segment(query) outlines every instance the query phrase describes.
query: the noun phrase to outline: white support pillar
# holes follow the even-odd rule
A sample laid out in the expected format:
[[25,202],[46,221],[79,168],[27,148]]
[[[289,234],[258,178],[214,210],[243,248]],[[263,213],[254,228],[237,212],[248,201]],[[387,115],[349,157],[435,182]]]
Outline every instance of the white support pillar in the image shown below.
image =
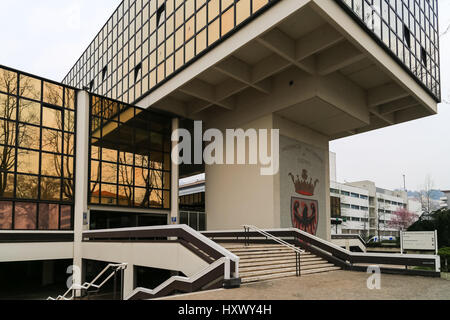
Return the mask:
[[[79,91],[77,94],[77,112],[76,135],[76,165],[75,172],[76,176],[75,181],[75,197],[74,220],[74,260],[73,264],[75,267],[73,277],[75,284],[82,284],[81,274],[82,268],[82,251],[83,231],[88,229],[89,225],[85,225],[85,220],[87,221],[88,208],[87,207],[88,183],[88,165],[89,161],[88,156],[89,130],[89,94],[85,91]],[[78,296],[81,292],[77,292]]]
[[[177,163],[177,159],[172,159],[171,166],[171,209],[170,220],[169,224],[180,224],[179,209],[179,167]],[[175,117],[172,121],[172,131],[179,130],[179,119]],[[177,146],[178,142],[172,142],[172,150]],[[178,151],[176,154],[178,155]]]

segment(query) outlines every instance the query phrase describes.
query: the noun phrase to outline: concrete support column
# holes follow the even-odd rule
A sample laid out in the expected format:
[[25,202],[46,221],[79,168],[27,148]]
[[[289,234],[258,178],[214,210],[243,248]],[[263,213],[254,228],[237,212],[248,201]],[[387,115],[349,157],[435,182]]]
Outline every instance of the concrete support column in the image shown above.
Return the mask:
[[[179,166],[177,163],[177,159],[172,159],[171,166],[171,211],[169,224],[180,224],[179,209]],[[175,117],[172,121],[172,130],[174,131],[179,129],[179,119]],[[172,150],[177,146],[178,142],[172,142]],[[178,155],[178,152],[174,153]]]
[[[75,183],[75,198],[74,221],[74,260],[73,265],[75,266],[74,269],[73,279],[75,284],[82,284],[81,280],[82,260],[82,239],[83,231],[89,228],[87,221],[88,210],[87,206],[88,184],[88,165],[89,161],[88,157],[89,129],[89,116],[90,112],[89,103],[89,94],[85,91],[79,91],[77,94],[77,116],[76,139],[76,165],[75,172],[76,176]],[[78,296],[81,292],[77,292]]]

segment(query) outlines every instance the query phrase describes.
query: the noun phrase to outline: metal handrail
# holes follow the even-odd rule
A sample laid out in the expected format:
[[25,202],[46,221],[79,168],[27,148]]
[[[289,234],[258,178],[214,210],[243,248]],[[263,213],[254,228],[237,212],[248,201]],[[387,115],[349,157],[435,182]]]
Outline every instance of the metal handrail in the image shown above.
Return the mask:
[[280,238],[274,236],[269,233],[254,226],[248,225],[243,225],[244,229],[248,230],[252,230],[257,232],[270,239],[284,246],[289,248],[294,251],[300,254],[304,254],[306,252],[305,251],[285,241]]
[[[122,264],[110,264],[105,267],[97,276],[94,280],[89,283],[87,282],[82,285],[73,284],[64,294],[59,296],[56,298],[49,297],[47,300],[52,300],[56,301],[61,300],[69,301],[75,299],[75,291],[80,290],[88,290],[92,288],[99,290],[115,275],[117,271],[124,270],[127,268],[128,264],[123,262]],[[102,282],[99,284],[94,284],[110,269],[114,269],[112,273]],[[69,298],[68,296],[72,291],[72,294]]]
[[281,245],[282,245],[292,250],[296,253],[296,273],[297,277],[301,277],[301,255],[305,253],[305,251],[287,242],[280,238],[276,237],[269,233],[263,230],[251,225],[243,225],[244,228],[246,233],[247,233],[251,230],[255,231],[266,237],[268,239],[270,239]]

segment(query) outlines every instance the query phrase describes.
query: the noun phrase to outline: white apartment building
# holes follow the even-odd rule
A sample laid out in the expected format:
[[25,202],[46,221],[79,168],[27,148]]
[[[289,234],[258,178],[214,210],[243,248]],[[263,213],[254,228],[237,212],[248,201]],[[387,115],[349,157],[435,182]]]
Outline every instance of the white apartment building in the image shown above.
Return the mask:
[[362,236],[373,236],[377,235],[384,236],[398,236],[399,230],[390,226],[389,223],[393,218],[396,211],[403,208],[420,215],[421,213],[420,202],[408,199],[406,191],[394,191],[375,187],[375,183],[371,181],[360,181],[358,182],[345,183],[331,182],[330,192],[332,197],[336,197],[340,198],[341,206],[341,216],[342,224],[336,225],[332,229],[332,234],[358,234]]
[[445,190],[447,191],[442,191],[445,195],[445,196],[440,198],[440,208],[443,209],[450,209],[450,190]]
[[333,222],[340,220],[341,224],[333,224],[332,230],[332,234],[356,234],[364,237],[377,235],[384,236],[398,236],[398,230],[389,226],[389,221],[393,219],[394,213],[400,209],[404,208],[420,216],[423,212],[419,201],[412,199],[408,199],[408,194],[404,191],[394,191],[376,187],[375,183],[371,181],[362,181],[341,183],[337,182],[336,165],[336,153],[330,153],[330,196],[340,198],[340,218],[334,217]]

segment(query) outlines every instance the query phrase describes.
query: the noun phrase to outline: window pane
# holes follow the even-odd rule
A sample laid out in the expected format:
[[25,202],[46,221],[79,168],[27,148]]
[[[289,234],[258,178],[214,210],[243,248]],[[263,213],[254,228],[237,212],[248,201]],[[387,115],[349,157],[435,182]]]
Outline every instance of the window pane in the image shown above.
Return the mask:
[[62,162],[61,164],[62,157],[59,155],[52,154],[46,153],[42,153],[42,163],[41,174],[43,175],[57,177],[61,177],[61,172]]
[[41,196],[41,200],[54,201],[60,201],[61,199],[61,181],[60,179],[48,178],[41,178],[41,190],[40,188]]
[[61,132],[49,129],[43,129],[42,132],[42,150],[45,151],[57,153],[61,153],[62,149],[62,134]]
[[5,120],[0,120],[0,144],[8,145],[13,146],[16,144],[16,124],[13,122]]
[[42,230],[58,230],[59,226],[59,205],[55,204],[41,204],[43,203],[39,204],[39,229]]
[[65,97],[65,108],[74,109],[75,109],[75,90],[69,89],[66,88]]
[[43,109],[43,114],[42,125],[45,127],[57,129],[62,130],[62,121],[61,112],[62,111],[54,109],[45,107]]
[[65,179],[63,181],[62,200],[66,202],[69,201],[73,201],[74,199],[74,182],[73,180]]
[[37,205],[34,203],[16,203],[15,206],[14,220],[15,230],[36,230],[36,225]]
[[[15,120],[17,111],[16,108],[16,98],[12,96],[9,96],[4,94],[0,94],[0,118],[2,118],[10,120]],[[1,68],[0,71],[1,73]]]
[[75,130],[75,112],[66,110],[64,112],[65,119],[64,117],[64,129],[65,131],[74,132]]
[[12,228],[12,202],[2,202],[4,201],[0,202],[0,230],[8,230]]
[[62,205],[61,208],[61,224],[60,229],[63,230],[71,230],[72,228],[72,206],[64,205]]
[[18,151],[17,172],[22,173],[37,174],[35,175],[39,174],[39,152],[29,151],[21,149],[18,149]]
[[16,94],[17,90],[17,73],[1,68],[0,69],[0,91],[2,91],[7,93]]
[[28,98],[40,101],[41,99],[41,81],[35,78],[29,77],[21,74],[20,79],[20,88],[19,95]]
[[36,126],[27,125],[21,124],[19,124],[19,134],[18,139],[19,147],[23,147],[23,148],[39,150],[40,148],[40,128]]
[[20,105],[19,112],[19,121],[33,124],[38,125],[40,125],[40,114],[41,104],[36,102],[30,101],[31,100],[20,99],[19,104]]
[[101,202],[102,204],[111,205],[116,205],[117,203],[117,186],[115,185],[102,184],[101,187]]
[[44,86],[43,87],[44,89],[43,102],[54,105],[62,107],[63,103],[63,87],[58,85],[46,82],[44,82]]
[[16,197],[20,199],[37,199],[38,193],[38,177],[36,176],[17,175]]
[[[14,175],[15,174],[3,171],[1,172],[0,173],[0,198],[13,198],[14,196]],[[14,169],[13,166],[13,162],[12,165],[8,165],[6,169],[6,170],[10,171]],[[4,147],[0,147],[0,152],[2,152]],[[0,158],[0,160],[2,163],[3,161]]]

